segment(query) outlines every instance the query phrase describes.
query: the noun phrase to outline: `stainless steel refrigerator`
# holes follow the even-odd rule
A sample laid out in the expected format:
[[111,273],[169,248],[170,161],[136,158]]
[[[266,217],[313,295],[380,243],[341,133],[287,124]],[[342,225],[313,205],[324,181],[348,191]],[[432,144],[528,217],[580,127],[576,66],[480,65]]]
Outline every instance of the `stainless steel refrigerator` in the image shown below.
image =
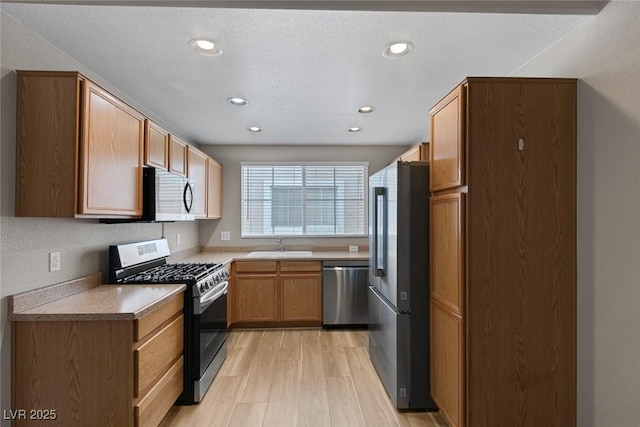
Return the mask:
[[396,162],[371,176],[369,180],[369,248],[370,252],[369,273],[369,354],[379,376],[396,407],[400,409],[438,409],[430,396],[429,311],[429,205],[428,164],[424,162]]

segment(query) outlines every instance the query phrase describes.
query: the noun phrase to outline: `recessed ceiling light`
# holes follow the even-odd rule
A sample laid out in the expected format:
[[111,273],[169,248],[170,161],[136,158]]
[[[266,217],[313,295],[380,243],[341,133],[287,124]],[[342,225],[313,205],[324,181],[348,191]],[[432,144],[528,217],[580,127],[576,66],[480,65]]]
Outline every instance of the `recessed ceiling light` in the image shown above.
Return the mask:
[[246,129],[250,131],[251,132],[260,132],[262,129],[259,127],[255,126],[251,126]]
[[387,46],[383,52],[383,55],[389,57],[399,57],[404,56],[408,54],[413,50],[414,46],[412,42],[408,41],[401,41],[399,42],[395,42]]
[[246,99],[238,97],[229,97],[228,99],[227,97],[227,102],[232,105],[237,106],[243,106],[248,104],[248,102]]
[[350,132],[359,132],[363,129],[360,127],[352,127],[347,130]]
[[373,112],[375,109],[374,107],[370,106],[364,106],[357,109],[357,112],[362,113],[364,114]]
[[211,56],[218,56],[222,54],[222,50],[217,43],[211,40],[203,39],[193,39],[189,41],[189,45],[195,50],[199,53],[204,55]]

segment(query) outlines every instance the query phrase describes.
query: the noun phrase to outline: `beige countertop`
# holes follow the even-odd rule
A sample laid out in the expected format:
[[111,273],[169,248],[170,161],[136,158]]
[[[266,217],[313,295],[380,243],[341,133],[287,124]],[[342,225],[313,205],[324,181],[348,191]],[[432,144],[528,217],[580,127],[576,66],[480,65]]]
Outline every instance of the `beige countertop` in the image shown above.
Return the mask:
[[[163,285],[155,284],[130,286],[124,285],[100,285],[100,275],[98,274],[14,295],[8,297],[8,319],[14,321],[96,320],[132,320],[138,318],[169,300],[173,296],[185,291],[186,285]],[[311,256],[297,256],[286,251],[276,256],[248,256],[251,251],[204,251],[181,259],[176,263],[228,263],[245,260],[256,261],[301,260],[315,261],[338,260],[368,260],[369,254],[367,250],[358,252],[321,250],[312,251]]]
[[[10,297],[8,319],[14,321],[76,321],[99,320],[131,320],[136,319],[166,302],[174,296],[183,292],[186,287],[184,284],[164,285],[154,285],[129,286],[125,285],[100,285],[38,305],[31,304],[31,308],[15,300],[22,295]],[[30,295],[31,300],[38,300],[37,295]],[[48,288],[44,288],[31,293],[36,294]]]
[[248,257],[249,251],[239,252],[226,252],[204,251],[197,254],[179,260],[178,263],[220,263],[225,264],[234,261],[274,261],[283,260],[314,261],[337,260],[369,260],[369,253],[366,251],[353,252],[343,251],[313,251],[311,256],[301,256],[288,255],[286,250],[283,254],[276,257],[272,256],[267,256],[263,257],[255,256]]

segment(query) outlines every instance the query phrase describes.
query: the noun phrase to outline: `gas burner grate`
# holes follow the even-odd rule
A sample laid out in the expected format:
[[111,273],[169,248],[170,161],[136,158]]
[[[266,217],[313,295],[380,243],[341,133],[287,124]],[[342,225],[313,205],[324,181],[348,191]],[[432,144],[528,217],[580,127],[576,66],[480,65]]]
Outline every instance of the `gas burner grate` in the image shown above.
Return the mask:
[[183,280],[188,281],[197,280],[221,268],[223,264],[207,263],[186,263],[184,264],[168,264],[159,266],[122,278],[122,283],[157,283],[162,282]]

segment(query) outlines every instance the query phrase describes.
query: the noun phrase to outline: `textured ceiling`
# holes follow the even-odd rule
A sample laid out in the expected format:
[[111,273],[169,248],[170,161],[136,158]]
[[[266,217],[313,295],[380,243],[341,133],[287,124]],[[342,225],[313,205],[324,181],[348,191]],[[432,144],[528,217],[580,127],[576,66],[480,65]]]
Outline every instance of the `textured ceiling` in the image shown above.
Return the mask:
[[[390,144],[406,145],[428,140],[428,109],[466,76],[505,76],[589,20],[590,14],[484,13],[301,10],[222,8],[24,4],[2,3],[2,9],[150,110],[184,137],[199,144]],[[189,40],[198,37],[213,39],[221,45],[224,53],[217,58],[198,55],[188,45]],[[381,54],[387,43],[409,39],[416,47],[410,55],[388,59]],[[229,96],[240,96],[249,100],[248,106],[238,107],[225,103]],[[358,114],[355,109],[365,105],[375,106],[376,110],[368,115]],[[260,126],[264,131],[255,134],[247,131],[247,126]],[[363,127],[360,133],[346,132],[352,126]]]

